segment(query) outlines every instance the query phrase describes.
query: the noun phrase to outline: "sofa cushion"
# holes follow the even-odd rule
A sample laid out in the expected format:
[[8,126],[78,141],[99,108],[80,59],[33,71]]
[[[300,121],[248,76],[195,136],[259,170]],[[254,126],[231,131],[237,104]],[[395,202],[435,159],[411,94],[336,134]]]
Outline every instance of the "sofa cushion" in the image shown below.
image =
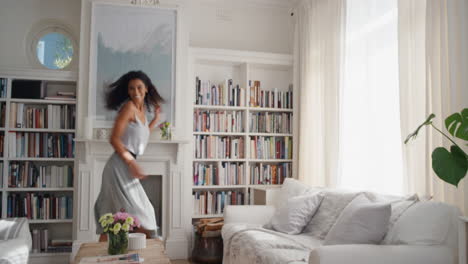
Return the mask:
[[323,193],[314,193],[312,194],[307,194],[293,197],[288,199],[287,202],[277,209],[269,224],[264,227],[268,228],[271,227],[272,229],[283,233],[290,234],[297,234],[301,233],[304,228],[309,222],[317,210],[323,198]]
[[398,244],[421,245],[446,245],[456,249],[457,239],[457,216],[460,214],[458,209],[445,203],[428,201],[426,202],[418,202],[406,210],[400,217],[393,227],[389,231],[383,244]]
[[343,210],[359,193],[355,192],[346,191],[340,190],[328,190],[324,192],[324,197],[320,206],[315,214],[309,223],[306,227],[303,232],[323,240]]
[[391,207],[389,203],[372,203],[365,195],[361,194],[351,201],[342,212],[336,222],[330,230],[327,235],[324,242],[325,245],[352,244],[378,244],[383,238],[387,230],[391,212]]
[[322,189],[318,188],[311,187],[295,179],[291,178],[286,178],[283,183],[280,190],[279,196],[277,202],[276,207],[279,208],[283,206],[287,203],[287,200],[293,197],[302,195],[308,193],[315,193],[320,191]]

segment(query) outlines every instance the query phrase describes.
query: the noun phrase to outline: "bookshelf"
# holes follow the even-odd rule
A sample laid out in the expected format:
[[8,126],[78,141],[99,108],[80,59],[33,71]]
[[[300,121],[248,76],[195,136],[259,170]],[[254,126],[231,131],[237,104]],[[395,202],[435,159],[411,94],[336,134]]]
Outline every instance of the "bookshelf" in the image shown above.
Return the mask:
[[192,114],[194,119],[192,132],[193,140],[192,172],[190,180],[193,206],[192,220],[196,221],[200,218],[221,217],[225,204],[251,204],[251,194],[256,187],[274,188],[280,186],[285,177],[294,177],[296,151],[295,142],[297,108],[293,84],[293,60],[291,55],[201,48],[190,48],[190,77],[189,81],[193,98]]
[[52,245],[52,240],[63,244],[73,240],[74,207],[74,145],[76,112],[76,99],[70,94],[76,94],[76,76],[72,73],[63,71],[59,72],[37,71],[13,71],[0,74],[0,167],[1,218],[16,217],[28,217],[32,237],[46,234],[43,230],[47,230],[48,249],[41,249],[40,238],[38,247],[34,248],[37,243],[33,242],[33,250],[31,254],[31,263],[36,263],[67,260],[71,251],[71,247]]

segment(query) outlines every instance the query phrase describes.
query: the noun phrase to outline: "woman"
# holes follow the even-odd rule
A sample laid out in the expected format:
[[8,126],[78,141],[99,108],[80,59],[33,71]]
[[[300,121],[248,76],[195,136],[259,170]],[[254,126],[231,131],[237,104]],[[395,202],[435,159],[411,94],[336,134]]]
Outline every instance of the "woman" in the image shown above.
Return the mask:
[[[119,110],[112,132],[110,142],[115,151],[106,164],[102,176],[101,189],[94,208],[97,227],[96,233],[101,235],[99,241],[105,241],[106,237],[98,221],[101,216],[107,213],[114,213],[123,209],[137,218],[142,226],[135,232],[144,232],[148,238],[156,235],[157,227],[154,210],[139,180],[146,177],[136,161],[137,156],[143,154],[148,141],[150,131],[156,126],[160,112],[160,106],[164,101],[147,75],[141,71],[130,71],[109,86],[109,91],[106,95],[106,108],[113,110]],[[155,113],[154,118],[149,124],[145,113],[153,108]]]

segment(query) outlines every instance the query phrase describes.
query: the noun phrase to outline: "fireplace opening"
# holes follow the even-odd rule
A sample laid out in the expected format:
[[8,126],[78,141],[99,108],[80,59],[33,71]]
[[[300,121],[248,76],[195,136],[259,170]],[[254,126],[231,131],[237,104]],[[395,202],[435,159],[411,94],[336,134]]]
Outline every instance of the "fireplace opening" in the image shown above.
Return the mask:
[[141,183],[154,209],[158,228],[157,233],[158,237],[162,237],[162,230],[163,224],[162,219],[164,219],[162,215],[163,209],[162,211],[163,200],[162,202],[163,197],[162,192],[162,175],[149,175],[146,179],[142,180]]

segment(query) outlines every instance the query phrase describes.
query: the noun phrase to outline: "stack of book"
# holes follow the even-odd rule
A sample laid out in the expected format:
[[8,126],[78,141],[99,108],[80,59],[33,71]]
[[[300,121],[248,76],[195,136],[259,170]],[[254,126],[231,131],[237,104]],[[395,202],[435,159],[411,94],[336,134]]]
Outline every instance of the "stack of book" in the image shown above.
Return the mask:
[[293,96],[292,87],[290,86],[287,91],[278,91],[278,89],[268,90],[264,90],[260,88],[260,81],[249,81],[250,91],[250,95],[249,102],[250,106],[254,107],[275,108],[292,109]]
[[222,159],[226,158],[237,159],[244,159],[244,137],[231,137],[209,136],[203,136],[195,136],[195,158],[204,159],[209,159],[218,158]]
[[239,86],[234,84],[232,79],[226,79],[224,82],[217,85],[208,80],[202,80],[198,77],[196,77],[196,90],[195,105],[211,105],[234,106],[245,106],[245,89]]
[[271,133],[292,133],[293,122],[292,113],[270,113],[259,112],[251,114],[249,122],[250,132]]
[[58,166],[54,165],[38,166],[32,162],[27,161],[25,162],[10,162],[8,182],[8,186],[12,188],[16,187],[20,188],[29,187],[42,188],[73,187],[73,167],[69,165]]
[[58,91],[56,95],[52,95],[44,97],[44,99],[49,100],[53,100],[68,101],[72,101],[72,102],[76,101],[76,94],[75,92],[59,91]]
[[264,137],[260,136],[260,137],[255,136],[250,138],[250,157],[257,159],[292,159],[292,142],[291,137]]
[[4,98],[6,97],[7,87],[8,80],[4,78],[0,78],[0,98]]
[[192,195],[193,201],[194,214],[199,215],[222,214],[226,205],[240,205],[244,204],[244,193],[240,191],[194,191]]
[[72,196],[66,195],[62,195],[29,193],[9,193],[7,199],[7,217],[26,217],[29,219],[37,220],[64,219],[72,219],[73,207],[73,200]]
[[194,113],[194,124],[193,131],[196,132],[243,132],[244,130],[243,111],[201,111],[197,109]]

